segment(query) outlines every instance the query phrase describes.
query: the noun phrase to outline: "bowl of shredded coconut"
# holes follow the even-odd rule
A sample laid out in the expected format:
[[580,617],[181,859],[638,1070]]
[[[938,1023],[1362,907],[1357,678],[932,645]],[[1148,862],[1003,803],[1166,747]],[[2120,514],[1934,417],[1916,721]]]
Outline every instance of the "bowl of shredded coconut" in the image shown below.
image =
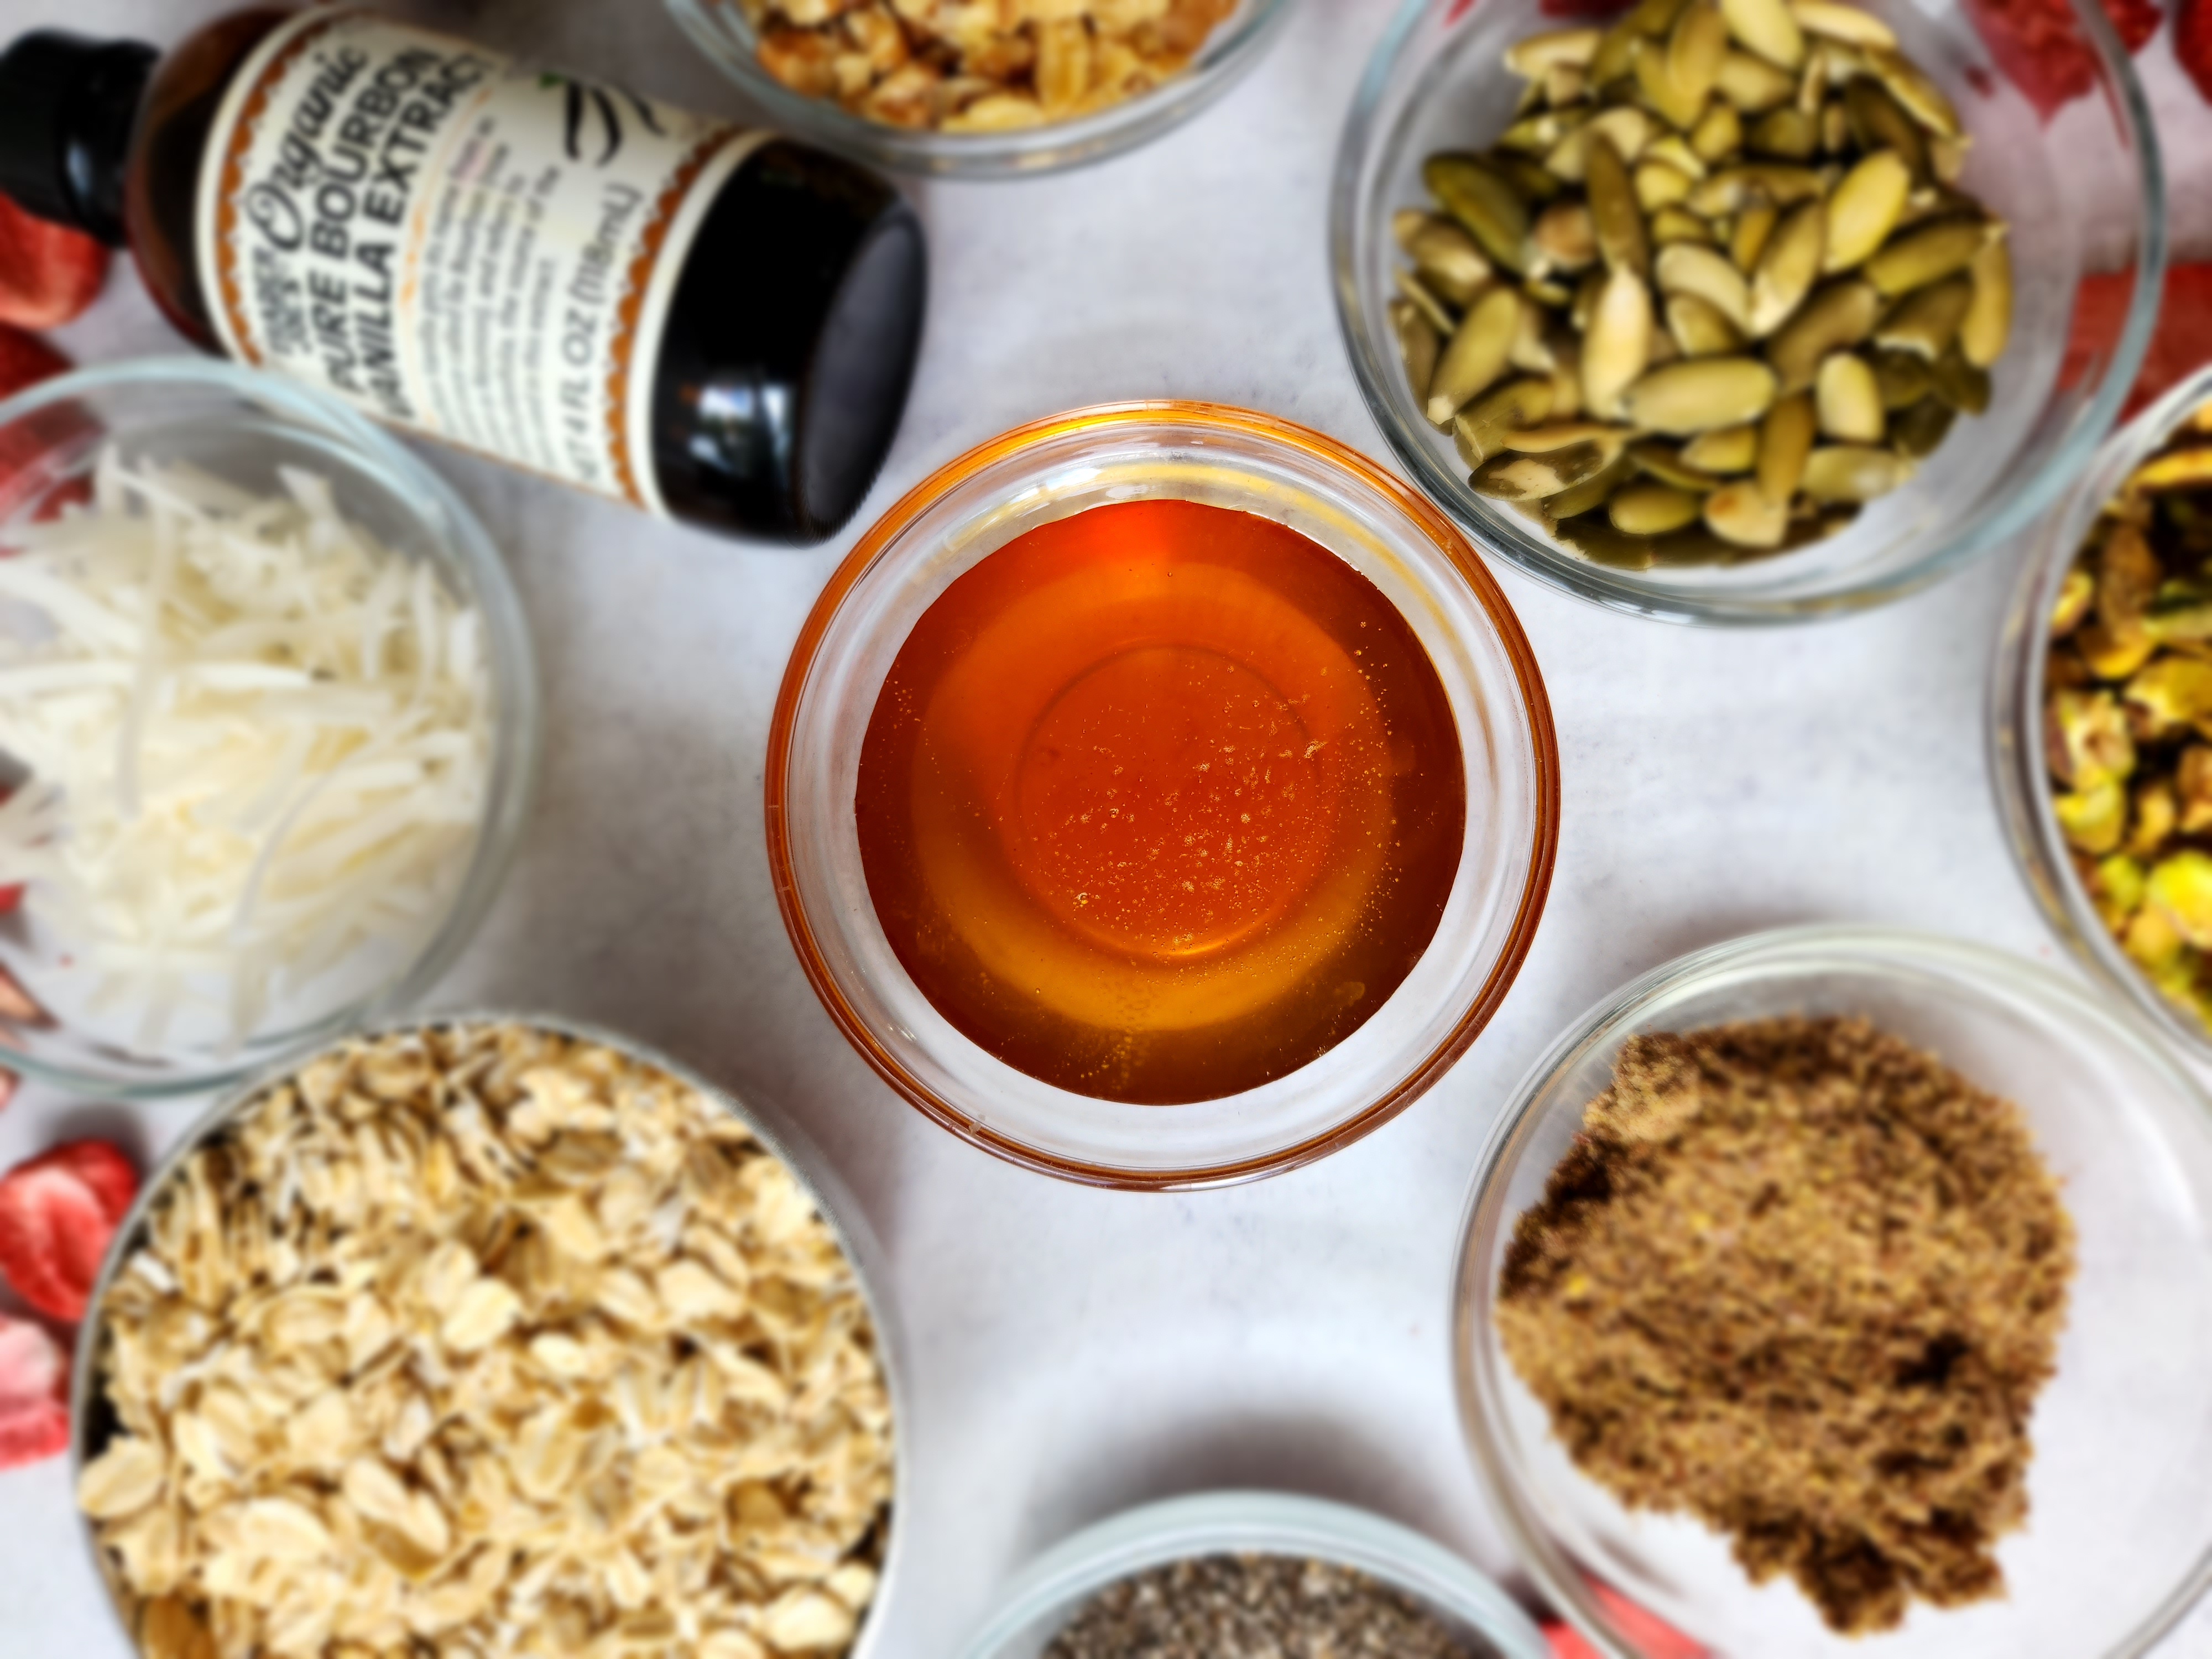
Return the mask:
[[45,383],[0,405],[0,1041],[9,1068],[82,1091],[139,1098],[200,1091],[231,1080],[283,1052],[414,1001],[450,964],[488,909],[520,830],[535,752],[537,708],[530,646],[518,600],[495,546],[459,496],[404,447],[333,399],[239,368],[161,359],[88,371]]

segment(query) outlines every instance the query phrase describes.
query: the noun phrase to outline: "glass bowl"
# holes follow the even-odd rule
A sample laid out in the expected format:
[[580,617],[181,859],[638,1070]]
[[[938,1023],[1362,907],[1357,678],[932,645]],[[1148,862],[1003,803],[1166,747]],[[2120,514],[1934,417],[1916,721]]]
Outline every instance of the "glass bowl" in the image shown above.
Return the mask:
[[[1547,702],[1535,661],[1508,602],[1455,529],[1432,507],[1354,452],[1319,434],[1261,415],[1201,404],[1139,404],[1089,409],[1035,422],[994,439],[927,478],[868,532],[829,584],[796,643],[774,715],[766,758],[766,820],[770,868],[787,931],[817,994],[851,1042],[891,1087],[945,1128],[1033,1170],[1095,1184],[1155,1188],[1221,1183],[1280,1172],[1349,1144],[1410,1104],[1473,1042],[1517,974],[1547,894],[1558,833],[1559,760]],[[892,661],[918,618],[957,577],[1027,529],[1110,501],[1163,497],[1201,501],[1278,520],[1330,549],[1380,588],[1409,623],[1443,684],[1460,735],[1469,828],[1449,901],[1427,952],[1383,1006],[1332,1051],[1272,1083],[1224,1099],[1168,1107],[1124,1104],[1063,1091],[1000,1062],[954,1028],[915,987],[877,922],[862,866],[854,808],[862,738]]]
[[82,1094],[144,1100],[219,1088],[282,1053],[417,1001],[467,944],[492,902],[521,832],[538,748],[538,703],[527,628],[514,586],[493,543],[459,495],[399,441],[326,395],[250,369],[198,359],[155,359],[87,370],[44,382],[0,404],[0,447],[11,468],[0,482],[0,539],[79,489],[107,445],[130,458],[187,463],[256,493],[282,493],[279,468],[301,467],[328,480],[338,510],[405,560],[428,563],[451,592],[477,607],[493,694],[491,765],[472,849],[429,915],[409,933],[369,940],[304,984],[287,987],[242,1041],[214,1020],[177,1023],[161,1041],[143,1042],[132,1009],[92,1013],[92,991],[69,971],[69,941],[40,925],[37,894],[0,920],[0,966],[48,1011],[25,1019],[0,1011],[0,1041],[9,1068]]
[[1503,1659],[1548,1659],[1551,1650],[1535,1625],[1498,1587],[1455,1555],[1418,1533],[1358,1508],[1273,1492],[1228,1492],[1179,1498],[1127,1510],[1076,1534],[1036,1559],[1008,1585],[989,1621],[963,1650],[964,1659],[1036,1659],[1054,1637],[1094,1595],[1139,1572],[1191,1558],[1223,1555],[1288,1556],[1347,1565],[1419,1601],[1446,1620],[1458,1636],[1485,1638]]
[[[742,1102],[688,1067],[646,1046],[599,1027],[559,1017],[474,1011],[418,1016],[349,1033],[365,1038],[453,1024],[509,1024],[544,1030],[611,1049],[690,1086],[744,1122],[765,1149],[782,1163],[814,1205],[850,1263],[875,1328],[877,1352],[892,1409],[893,1491],[879,1585],[845,1659],[869,1659],[885,1647],[890,1620],[878,1614],[899,1589],[906,1552],[897,1517],[905,1511],[912,1461],[904,1427],[910,1423],[903,1334],[882,1288],[891,1281],[887,1257],[862,1208],[801,1127],[783,1112]],[[76,1332],[70,1377],[71,1489],[119,1429],[119,1419],[100,1386],[106,1337],[100,1314],[112,1279],[146,1242],[153,1206],[196,1150],[233,1122],[264,1090],[307,1065],[323,1043],[282,1057],[235,1085],[183,1135],[145,1181],[137,1200],[114,1235],[88,1304],[91,1310]],[[125,1644],[136,1647],[125,1612],[129,1601],[88,1517],[76,1510],[77,1523],[104,1584]]]
[[2202,1063],[2212,1064],[2212,1032],[2188,1012],[2168,1001],[2118,945],[2083,886],[2055,815],[2043,716],[2051,617],[2062,585],[2102,509],[2137,466],[2197,409],[2212,399],[2212,365],[2181,381],[2108,441],[2067,500],[2048,517],[2033,553],[2024,562],[1995,660],[1989,725],[1991,771],[2010,845],[2026,880],[2055,931],[2094,975],[2140,1006],[2183,1050]]
[[[1883,928],[1814,927],[1759,934],[1691,954],[1646,975],[1577,1022],[1525,1080],[1485,1149],[1473,1187],[1455,1290],[1455,1352],[1462,1414],[1477,1468],[1522,1557],[1545,1591],[1606,1655],[1654,1659],[1606,1610],[1616,1595],[1648,1609],[1721,1659],[1800,1659],[1849,1654],[1883,1659],[2083,1659],[2144,1653],[2212,1581],[2212,1510],[2202,1499],[2212,1462],[2212,1104],[2133,1013],[2024,961],[1976,946]],[[2028,1524],[1998,1546],[2010,1597],[1946,1612],[1918,1605],[1896,1632],[1853,1638],[1831,1633],[1792,1583],[1750,1584],[1721,1536],[1685,1517],[1631,1512],[1576,1468],[1501,1351],[1492,1317],[1497,1276],[1516,1221],[1536,1200],[1628,1036],[1793,1013],[1863,1015],[2021,1105],[2078,1229],[2079,1267],[2055,1376],[2035,1405]]]
[[669,10],[696,46],[786,133],[904,173],[973,179],[1013,177],[1052,171],[1109,157],[1157,137],[1215,100],[1254,64],[1291,11],[1294,0],[1243,0],[1215,27],[1187,70],[1162,85],[1089,116],[1006,132],[950,133],[894,126],[848,111],[833,100],[805,94],[776,80],[757,61],[758,34],[738,0],[666,0]]
[[[2039,515],[2084,465],[2116,417],[2143,355],[2157,309],[2167,244],[2163,179],[2154,131],[2136,76],[2094,0],[2074,0],[2100,76],[2098,88],[2045,127],[2023,96],[1998,75],[1962,8],[1881,0],[1868,3],[1956,103],[1974,143],[1961,185],[2009,222],[2016,293],[2012,344],[1995,368],[1993,400],[1984,416],[1960,420],[1911,483],[1869,507],[1840,535],[1796,552],[1736,564],[1613,570],[1587,560],[1512,508],[1474,492],[1449,437],[1430,424],[1411,396],[1387,313],[1398,254],[1389,222],[1395,210],[1429,204],[1419,171],[1429,154],[1488,142],[1511,121],[1522,83],[1502,65],[1504,48],[1528,33],[1564,26],[1541,0],[1407,0],[1377,50],[1358,94],[1337,155],[1330,240],[1340,316],[1355,373],[1372,415],[1413,480],[1490,550],[1577,596],[1624,611],[1678,622],[1748,623],[1788,621],[1870,606],[1922,586],[2016,533]],[[2116,337],[2076,342],[2081,362],[2068,363],[2069,321],[2085,275],[2134,267],[2133,298]]]

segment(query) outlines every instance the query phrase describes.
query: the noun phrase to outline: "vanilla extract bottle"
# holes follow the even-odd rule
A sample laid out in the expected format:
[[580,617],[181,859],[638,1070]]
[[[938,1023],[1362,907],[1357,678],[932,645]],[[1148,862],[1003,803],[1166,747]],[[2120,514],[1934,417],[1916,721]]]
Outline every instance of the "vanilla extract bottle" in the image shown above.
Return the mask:
[[0,187],[26,210],[127,246],[171,322],[204,349],[313,382],[373,415],[659,514],[732,533],[809,544],[835,532],[860,505],[896,430],[918,349],[927,279],[921,222],[896,190],[868,170],[770,133],[738,129],[584,80],[525,68],[481,47],[349,8],[239,10],[202,28],[171,51],[47,31],[21,37],[0,58]]

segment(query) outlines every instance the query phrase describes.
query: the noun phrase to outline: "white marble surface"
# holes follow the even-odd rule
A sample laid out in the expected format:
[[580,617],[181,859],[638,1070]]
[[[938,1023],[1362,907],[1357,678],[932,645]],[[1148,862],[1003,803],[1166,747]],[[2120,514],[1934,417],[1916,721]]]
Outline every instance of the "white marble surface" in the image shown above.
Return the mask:
[[[912,1371],[908,1558],[889,1607],[885,1659],[951,1654],[1016,1565],[1072,1529],[1135,1501],[1227,1483],[1278,1485],[1363,1503],[1429,1531],[1502,1575],[1512,1568],[1460,1449],[1443,1319],[1456,1229],[1471,1164],[1504,1095],[1565,1023],[1615,986],[1682,951],[1771,924],[1844,919],[1911,924],[2060,961],[2000,841],[1984,757],[1984,683],[2012,562],[2006,556],[1877,615],[1785,633],[1692,632],[1605,614],[1503,570],[1549,681],[1564,754],[1565,826],[1550,908],[1519,984],[1466,1061],[1398,1122],[1316,1168],[1249,1188],[1180,1199],[1091,1193],[1023,1175],[951,1139],[895,1099],[844,1046],[804,982],[775,915],[761,840],[764,726],[786,652],[842,544],[799,555],[721,544],[433,450],[506,547],[534,623],[545,672],[550,738],[541,797],[512,880],[445,999],[561,1011],[624,1028],[806,1118],[888,1243]],[[1172,394],[1256,404],[1382,451],[1347,369],[1326,279],[1325,184],[1342,112],[1392,0],[1310,0],[1255,74],[1200,119],[1129,157],[1048,180],[917,190],[935,246],[935,298],[915,399],[863,523],[932,467],[1013,422],[1093,400]],[[31,1659],[121,1659],[56,1462],[0,1476],[0,1652]],[[458,30],[711,109],[733,101],[650,0],[412,0],[404,9]],[[120,1131],[151,1156],[189,1120],[185,1107],[120,1111],[27,1090],[0,1120],[0,1168],[68,1133]],[[45,22],[167,41],[222,8],[217,0],[0,0],[0,39]],[[131,276],[65,339],[88,362],[175,348]],[[2212,1656],[2212,1614],[2202,1609],[2160,1654]],[[2194,106],[2160,43],[2149,63],[2165,109]],[[2212,189],[2212,144],[2179,157],[2185,198]]]

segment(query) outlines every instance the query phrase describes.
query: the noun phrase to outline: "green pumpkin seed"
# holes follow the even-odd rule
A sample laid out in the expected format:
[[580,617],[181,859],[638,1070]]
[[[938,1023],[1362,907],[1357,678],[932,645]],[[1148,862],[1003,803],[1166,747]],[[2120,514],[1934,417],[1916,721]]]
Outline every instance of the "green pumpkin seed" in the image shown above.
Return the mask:
[[1519,77],[1529,80],[1540,79],[1548,69],[1563,64],[1584,69],[1594,60],[1602,35],[1595,27],[1575,27],[1547,31],[1524,37],[1508,47],[1504,57],[1506,66]]
[[1474,471],[1469,482],[1478,492],[1510,503],[1542,501],[1597,474],[1608,462],[1601,446],[1587,442],[1542,455],[1509,453],[1495,456]]
[[1546,70],[1541,81],[1544,96],[1547,103],[1555,107],[1576,104],[1586,95],[1589,85],[1587,71],[1582,66],[1558,63]]
[[1720,0],[1729,34],[1742,46],[1784,70],[1796,70],[1803,62],[1806,48],[1804,34],[1783,0]]
[[1788,102],[1796,90],[1796,82],[1790,74],[1752,53],[1732,51],[1725,56],[1715,85],[1722,98],[1741,114],[1759,113]]
[[1412,271],[1401,269],[1394,272],[1394,284],[1406,301],[1413,305],[1441,335],[1449,337],[1458,327],[1458,317],[1439,298],[1429,290]]
[[1865,276],[1886,298],[1910,293],[1966,270],[1992,235],[1992,228],[1985,221],[1963,217],[1946,217],[1905,229],[1866,260],[1863,268]]
[[1711,4],[1698,3],[1686,9],[1670,33],[1666,58],[1669,76],[1687,103],[1686,112],[1674,125],[1686,129],[1695,123],[1716,83],[1729,48],[1729,29],[1720,12]]
[[1669,295],[1664,305],[1668,331],[1684,357],[1725,355],[1741,351],[1745,343],[1742,333],[1720,308],[1696,293],[1679,292]]
[[1974,256],[1968,268],[1973,288],[1972,299],[1959,328],[1958,343],[1967,362],[1978,368],[1989,369],[2003,352],[2011,330],[2013,303],[2012,267],[2007,239],[2001,237],[1988,241]]
[[1425,182],[1446,210],[1467,229],[1494,263],[1517,274],[1523,269],[1528,223],[1528,206],[1517,189],[1493,167],[1474,156],[1446,155],[1431,157],[1424,167]]
[[1708,166],[1680,133],[1669,133],[1656,138],[1647,144],[1640,160],[1663,162],[1693,179],[1699,179],[1707,175]]
[[1650,568],[1656,561],[1651,538],[1621,534],[1603,520],[1593,516],[1566,519],[1555,525],[1555,534],[1591,562],[1610,568],[1638,571]]
[[1823,436],[1844,443],[1880,443],[1886,433],[1885,412],[1874,368],[1862,358],[1848,351],[1832,354],[1822,362],[1816,379],[1815,400],[1819,428]]
[[1547,278],[1533,277],[1522,284],[1523,292],[1540,305],[1553,309],[1564,309],[1572,303],[1575,291],[1564,284]]
[[1882,246],[1898,224],[1911,185],[1911,173],[1905,159],[1892,149],[1865,155],[1841,180],[1829,200],[1827,238],[1822,268],[1828,275],[1848,270],[1863,262]]
[[1796,161],[1806,161],[1815,154],[1820,143],[1818,119],[1793,106],[1783,106],[1761,116],[1753,125],[1747,137],[1747,147],[1756,153]]
[[1710,246],[1713,240],[1713,232],[1709,224],[1698,216],[1679,207],[1668,207],[1653,215],[1648,228],[1650,236],[1654,244],[1662,246],[1675,242],[1690,242]]
[[1619,106],[1604,111],[1572,133],[1545,160],[1545,167],[1551,175],[1567,183],[1586,182],[1589,145],[1599,134],[1609,140],[1623,162],[1633,163],[1659,131],[1649,114],[1632,106]]
[[1749,423],[1698,434],[1680,451],[1683,465],[1706,474],[1723,476],[1749,471],[1756,463],[1759,444],[1759,428]]
[[1631,26],[1644,37],[1656,39],[1668,35],[1691,0],[1638,0],[1627,18]]
[[1790,12],[1804,33],[1863,48],[1871,46],[1894,50],[1897,44],[1895,34],[1881,18],[1856,5],[1839,3],[1838,0],[1790,0]]
[[1735,545],[1759,549],[1779,548],[1788,526],[1788,506],[1772,501],[1754,480],[1742,479],[1729,483],[1704,497],[1701,514],[1705,526],[1717,536]]
[[1675,243],[1661,249],[1654,270],[1660,288],[1664,294],[1692,294],[1714,307],[1737,330],[1747,329],[1750,312],[1750,289],[1741,272],[1716,249],[1696,243]]
[[1933,395],[1925,397],[1894,416],[1888,427],[1888,442],[1901,454],[1911,459],[1922,459],[1936,451],[1949,431],[1958,411]]
[[1633,173],[1633,190],[1639,206],[1646,215],[1655,215],[1664,209],[1677,205],[1686,198],[1693,181],[1690,177],[1668,164],[1648,160],[1639,163]]
[[1462,407],[1498,378],[1507,366],[1515,337],[1521,326],[1523,301],[1516,291],[1502,286],[1490,289],[1470,310],[1444,349],[1432,380],[1426,406],[1430,420],[1440,427],[1446,425]]
[[1837,445],[1814,448],[1805,464],[1802,487],[1816,503],[1863,503],[1891,492],[1912,477],[1915,463],[1890,449],[1863,446]]
[[1630,16],[1624,18],[1603,34],[1587,72],[1592,88],[1603,88],[1633,72],[1634,60],[1644,45],[1644,38]]
[[1624,450],[1596,473],[1546,501],[1545,511],[1554,520],[1571,520],[1602,507],[1613,491],[1637,474],[1638,468]]
[[1632,69],[1643,102],[1675,128],[1694,123],[1702,108],[1702,98],[1692,99],[1687,89],[1676,81],[1670,68],[1671,52],[1648,47],[1636,55]]
[[1895,150],[1917,181],[1929,178],[1930,169],[1927,135],[1899,103],[1872,76],[1861,76],[1846,82],[1842,96],[1855,141],[1863,150],[1871,153],[1885,149]]
[[1667,486],[1702,495],[1721,486],[1726,481],[1721,477],[1688,464],[1678,448],[1655,440],[1644,440],[1629,446],[1630,455],[1642,471]]
[[1769,501],[1787,505],[1797,491],[1815,437],[1816,416],[1813,398],[1802,392],[1778,400],[1761,422],[1756,469],[1757,485]]
[[1748,331],[1754,337],[1763,337],[1777,331],[1798,311],[1818,276],[1826,245],[1826,207],[1818,200],[1802,204],[1784,215],[1761,254],[1750,283]]
[[1628,484],[1616,492],[1607,503],[1608,517],[1614,528],[1628,534],[1657,536],[1683,528],[1697,520],[1703,499],[1698,495],[1655,481]]
[[1641,278],[1650,270],[1650,252],[1644,218],[1638,206],[1625,164],[1606,133],[1593,132],[1586,148],[1586,189],[1599,249],[1610,270],[1629,270]]
[[1607,465],[1625,447],[1632,434],[1626,428],[1609,424],[1583,421],[1559,421],[1548,424],[1528,426],[1509,434],[1504,447],[1516,453],[1548,454],[1586,443],[1597,445],[1604,453]]
[[1956,138],[1962,130],[1956,112],[1948,97],[1923,71],[1893,48],[1869,47],[1864,54],[1868,67],[1894,100],[1933,136]]
[[1959,412],[1978,416],[1986,411],[1992,393],[1989,372],[1968,362],[1956,343],[1936,362],[1931,374],[1932,391],[1940,400]]
[[1954,276],[1910,294],[1893,306],[1874,330],[1875,344],[1888,349],[1909,351],[1933,362],[1950,349],[1972,300],[1972,283],[1966,276]]
[[1593,218],[1586,204],[1577,201],[1552,204],[1537,219],[1531,235],[1537,249],[1553,267],[1569,271],[1585,270],[1598,256]]
[[1401,352],[1401,359],[1417,404],[1425,403],[1428,388],[1441,351],[1442,341],[1437,332],[1413,302],[1401,299],[1390,303],[1389,313]]
[[1484,394],[1455,416],[1452,428],[1455,447],[1466,465],[1474,469],[1504,450],[1506,439],[1517,428],[1546,420],[1553,411],[1553,386],[1548,379],[1526,378],[1514,380]]
[[1723,99],[1713,102],[1688,135],[1689,146],[1702,161],[1714,163],[1740,148],[1742,142],[1742,123],[1734,106]]
[[1738,356],[1697,358],[1654,369],[1631,386],[1622,398],[1624,412],[1630,423],[1643,429],[1683,436],[1755,419],[1771,404],[1777,385],[1771,369],[1754,358]]
[[1846,112],[1839,101],[1832,100],[1823,106],[1820,116],[1820,144],[1823,151],[1832,155],[1844,153],[1850,145],[1850,127]]
[[1780,163],[1753,162],[1720,169],[1694,187],[1687,205],[1709,218],[1737,212],[1758,201],[1784,208],[1819,198],[1823,193],[1820,175],[1811,168]]
[[1794,317],[1767,340],[1765,352],[1785,392],[1808,389],[1814,384],[1820,362],[1832,351],[1855,347],[1866,339],[1875,327],[1881,308],[1881,299],[1871,285],[1855,277],[1831,283],[1814,291]]
[[1547,156],[1588,119],[1586,112],[1573,110],[1552,110],[1524,117],[1510,125],[1498,139],[1497,148],[1522,153],[1538,160]]
[[1621,394],[1643,374],[1650,359],[1653,328],[1649,290],[1642,276],[1625,265],[1612,270],[1592,311],[1582,346],[1582,399],[1584,408],[1597,416],[1610,416]]
[[1930,393],[1933,371],[1928,360],[1913,352],[1879,349],[1874,355],[1873,366],[1883,408],[1892,412],[1910,407]]
[[1450,221],[1432,217],[1407,240],[1404,246],[1424,284],[1449,304],[1461,309],[1471,304],[1492,279],[1492,267],[1467,231]]
[[1731,258],[1747,280],[1780,218],[1779,210],[1762,202],[1746,206],[1735,217],[1728,247]]
[[1524,200],[1537,206],[1558,198],[1565,186],[1546,167],[1532,158],[1493,149],[1485,159],[1520,192]]

